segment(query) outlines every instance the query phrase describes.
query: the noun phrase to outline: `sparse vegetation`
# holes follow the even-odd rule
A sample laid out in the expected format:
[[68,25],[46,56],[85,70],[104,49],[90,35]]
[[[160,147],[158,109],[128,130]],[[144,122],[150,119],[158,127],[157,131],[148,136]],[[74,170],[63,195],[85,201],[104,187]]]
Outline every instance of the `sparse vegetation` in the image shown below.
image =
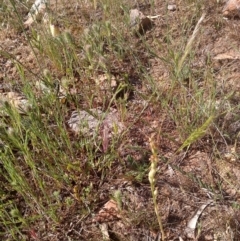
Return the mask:
[[[187,239],[186,224],[202,204],[214,200],[204,210],[193,233],[197,240],[239,240],[239,183],[240,179],[239,154],[239,133],[240,129],[239,104],[239,18],[222,19],[223,1],[182,1],[169,9],[169,1],[83,0],[67,0],[51,1],[37,17],[28,14],[33,2],[25,0],[18,1],[4,0],[0,4],[0,144],[0,240],[91,240],[138,241]],[[143,12],[148,21],[139,20],[131,27],[129,11],[136,8]]]

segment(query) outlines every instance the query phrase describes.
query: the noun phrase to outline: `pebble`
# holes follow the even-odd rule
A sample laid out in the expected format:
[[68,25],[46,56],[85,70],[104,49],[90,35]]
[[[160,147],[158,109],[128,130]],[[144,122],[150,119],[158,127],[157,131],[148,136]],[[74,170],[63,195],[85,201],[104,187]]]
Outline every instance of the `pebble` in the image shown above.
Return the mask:
[[177,6],[174,4],[169,4],[167,8],[169,11],[176,11],[177,10]]

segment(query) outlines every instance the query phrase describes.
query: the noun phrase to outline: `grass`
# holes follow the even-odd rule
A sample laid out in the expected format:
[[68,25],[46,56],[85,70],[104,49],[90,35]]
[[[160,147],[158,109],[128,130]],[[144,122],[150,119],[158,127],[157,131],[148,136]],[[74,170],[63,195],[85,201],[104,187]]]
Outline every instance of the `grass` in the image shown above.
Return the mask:
[[[24,29],[23,18],[27,12],[26,6],[31,6],[28,2],[3,1],[0,5],[0,19],[2,31],[12,30],[16,37],[20,34],[32,55],[33,62],[29,63],[23,59],[18,60],[11,49],[0,45],[0,54],[5,59],[12,60],[16,73],[3,79],[3,83],[10,79],[11,89],[17,90],[28,103],[29,107],[21,112],[8,101],[3,102],[1,119],[0,182],[1,187],[0,208],[0,236],[2,240],[51,240],[46,236],[40,237],[36,229],[44,230],[42,222],[50,224],[47,232],[62,235],[58,240],[68,237],[65,229],[72,221],[77,229],[79,224],[92,217],[112,193],[108,193],[113,187],[113,194],[124,214],[124,194],[112,184],[120,178],[151,188],[154,204],[149,200],[147,212],[151,214],[155,211],[163,240],[167,240],[165,229],[170,231],[166,216],[158,214],[163,212],[161,205],[161,188],[156,189],[161,175],[156,175],[158,165],[163,169],[169,165],[169,161],[159,162],[157,152],[163,156],[166,149],[175,155],[183,152],[190,153],[195,150],[203,150],[205,139],[209,144],[209,149],[218,155],[222,155],[217,146],[219,135],[226,148],[228,144],[222,119],[228,110],[219,110],[216,105],[218,99],[227,102],[230,97],[223,92],[219,94],[214,78],[211,60],[207,61],[204,66],[194,67],[194,63],[198,63],[199,49],[207,20],[202,10],[205,1],[199,1],[197,5],[190,1],[185,6],[186,17],[180,8],[178,15],[179,21],[173,23],[172,13],[168,12],[154,22],[157,27],[142,35],[137,34],[129,28],[129,18],[128,14],[131,4],[126,1],[93,1],[85,9],[85,18],[78,19],[76,8],[85,6],[83,1],[79,1],[74,9],[68,3],[60,10],[61,2],[58,10],[51,13],[56,21],[50,23],[59,28],[59,34],[52,34],[49,24],[35,23],[28,29]],[[100,123],[92,135],[77,133],[70,129],[68,122],[73,110],[85,110],[89,112],[97,107],[105,113],[100,119]],[[114,125],[114,133],[109,140],[103,133],[101,127],[105,117],[112,109],[116,110],[125,128],[120,134],[118,125]],[[154,147],[154,183],[149,184],[146,180],[149,172],[149,159],[152,149],[145,144],[153,132],[155,134]],[[138,225],[147,226],[156,230],[156,220],[152,222],[153,214],[150,221],[142,219],[138,222],[132,217]],[[154,15],[160,14],[153,9],[161,9],[156,2],[150,0],[150,5],[145,4],[147,11]],[[88,235],[72,236],[89,240],[97,240],[92,230]],[[204,186],[201,182],[193,181],[186,172],[185,177],[198,188]],[[106,86],[96,84],[100,75],[106,76]],[[151,60],[157,61],[157,79],[152,70]],[[93,16],[101,10],[102,19]],[[161,38],[155,37],[156,31],[161,31]],[[231,142],[236,146],[238,135]],[[64,227],[62,232],[56,231],[59,227]],[[116,85],[112,86],[113,77],[116,81]],[[72,14],[68,15],[67,10],[71,9]],[[109,188],[102,188],[108,182]],[[126,240],[121,235],[119,240]],[[129,213],[135,213],[129,208]]]

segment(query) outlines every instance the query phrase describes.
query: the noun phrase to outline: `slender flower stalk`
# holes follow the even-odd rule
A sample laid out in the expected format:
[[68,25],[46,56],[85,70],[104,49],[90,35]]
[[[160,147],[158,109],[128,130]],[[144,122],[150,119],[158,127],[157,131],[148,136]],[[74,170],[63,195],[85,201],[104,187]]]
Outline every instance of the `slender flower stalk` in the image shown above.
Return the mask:
[[149,139],[149,142],[152,154],[150,158],[151,163],[150,170],[148,176],[151,188],[152,195],[153,199],[154,206],[154,210],[157,217],[162,239],[160,240],[164,241],[165,239],[164,229],[163,228],[161,216],[158,209],[157,202],[157,197],[158,191],[157,187],[155,187],[156,180],[155,177],[157,170],[157,163],[158,161],[157,152],[154,140],[152,135]]

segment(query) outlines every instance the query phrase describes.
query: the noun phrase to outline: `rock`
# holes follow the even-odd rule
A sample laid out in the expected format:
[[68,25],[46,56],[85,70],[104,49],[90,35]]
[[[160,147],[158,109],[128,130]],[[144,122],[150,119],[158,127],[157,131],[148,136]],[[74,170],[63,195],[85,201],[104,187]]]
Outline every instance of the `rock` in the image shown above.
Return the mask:
[[131,10],[130,11],[130,27],[134,29],[136,33],[143,34],[148,30],[150,30],[151,29],[153,25],[153,21],[148,17],[143,14],[142,12],[137,9],[133,9]]
[[0,111],[1,115],[8,115],[5,108],[6,108],[6,104],[10,106],[11,108],[15,108],[20,114],[24,114],[28,112],[31,107],[32,107],[27,98],[21,94],[20,94],[16,92],[13,92],[9,91],[11,92],[1,93],[0,94],[0,109],[3,109]]
[[142,13],[142,12],[137,9],[134,9],[130,10],[130,27],[133,27],[139,24],[140,20],[146,16]]
[[238,0],[228,0],[224,7],[222,13],[223,11],[223,16],[228,17],[240,17],[240,1]]
[[46,7],[47,3],[47,0],[36,0],[32,6],[28,14],[27,20],[24,23],[25,26],[29,26],[32,25],[33,22],[41,18],[42,18],[43,15],[45,11],[47,6]]
[[91,109],[88,111],[83,110],[79,111],[73,111],[73,112],[68,122],[68,124],[73,131],[77,133],[80,133],[84,135],[92,136],[100,129],[104,131],[108,138],[115,134],[120,134],[124,130],[124,126],[122,122],[121,123],[119,119],[120,119],[118,114],[116,110],[112,110],[108,113],[107,114],[98,109]]
[[174,4],[169,4],[167,7],[168,10],[171,11],[176,11],[177,10],[177,6]]
[[[77,110],[72,112],[72,114],[68,122],[68,124],[73,131],[77,133],[80,133],[84,135],[92,136],[97,129],[99,125],[99,118],[97,117],[103,113],[99,110],[95,109],[92,109],[88,112],[84,110],[78,111]],[[92,114],[89,113],[92,112]]]

